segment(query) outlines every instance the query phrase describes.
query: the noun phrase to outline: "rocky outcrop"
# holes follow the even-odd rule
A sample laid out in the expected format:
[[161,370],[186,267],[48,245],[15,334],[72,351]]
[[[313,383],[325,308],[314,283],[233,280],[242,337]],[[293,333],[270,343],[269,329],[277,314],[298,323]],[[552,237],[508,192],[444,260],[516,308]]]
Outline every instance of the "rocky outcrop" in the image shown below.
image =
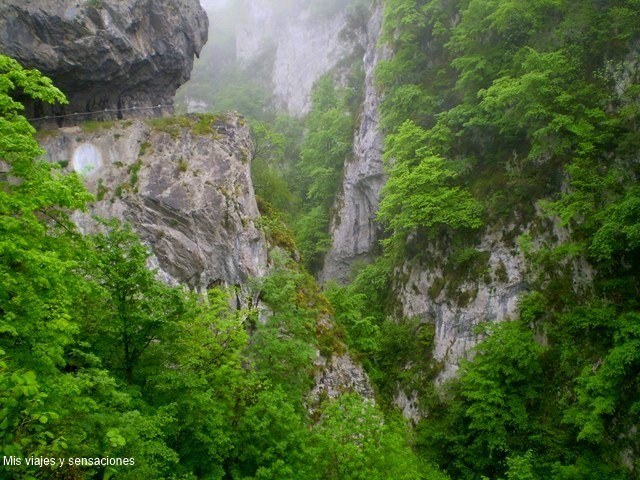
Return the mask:
[[[262,275],[267,267],[266,243],[263,234],[256,224],[259,215],[251,181],[249,163],[253,148],[248,129],[239,115],[217,117],[207,116],[128,121],[65,128],[40,135],[47,159],[80,173],[98,200],[91,206],[91,214],[128,221],[153,251],[166,280],[175,280],[200,291],[218,283],[241,284],[250,277]],[[77,214],[76,221],[84,230],[96,227],[90,216]]]
[[310,396],[314,404],[320,404],[323,399],[334,399],[345,393],[356,393],[364,398],[374,400],[374,393],[368,376],[361,365],[354,362],[353,358],[348,354],[334,355],[329,359],[319,355],[314,364],[317,370],[314,380],[315,384],[310,394]]
[[354,136],[353,158],[345,163],[341,192],[335,202],[330,230],[332,240],[320,278],[326,280],[347,281],[354,263],[371,259],[378,244],[379,230],[376,220],[380,190],[384,182],[384,173],[381,156],[382,142],[379,126],[379,108],[380,96],[375,87],[375,72],[378,62],[390,53],[378,43],[382,27],[383,5],[375,1],[370,9],[363,5],[359,9],[355,7],[355,2],[325,6],[295,0],[275,9],[272,0],[244,0],[239,10],[244,12],[236,32],[236,62],[249,70],[256,64],[269,64],[270,77],[268,81],[272,90],[275,105],[293,115],[304,116],[311,108],[311,93],[314,83],[324,74],[331,73],[338,84],[344,84],[347,77],[353,73],[353,66],[361,61],[364,72],[364,96],[357,129]]
[[309,393],[308,403],[312,411],[320,407],[323,401],[329,399],[334,399],[345,393],[355,393],[365,399],[374,400],[374,392],[369,378],[362,365],[354,360],[344,343],[336,338],[334,319],[327,316],[321,316],[318,320],[319,330],[331,336],[335,342],[330,354],[318,352],[314,362],[314,385]]
[[380,191],[385,181],[384,170],[382,163],[382,137],[379,127],[379,109],[380,97],[375,85],[375,70],[378,62],[388,54],[378,44],[382,26],[382,7],[379,3],[375,8],[367,26],[362,42],[364,47],[365,95],[358,128],[354,137],[354,158],[344,164],[342,189],[335,204],[330,229],[332,244],[325,257],[325,262],[321,277],[325,280],[348,281],[354,262],[370,260],[379,240],[379,227],[376,221]]
[[[483,336],[476,327],[482,323],[506,321],[517,317],[519,301],[526,292],[533,277],[522,249],[516,239],[522,234],[532,235],[532,249],[555,247],[569,239],[570,232],[556,220],[549,219],[538,208],[535,218],[525,225],[496,225],[484,232],[467,260],[457,265],[454,256],[442,245],[430,247],[421,255],[422,261],[415,259],[407,261],[395,271],[394,290],[400,309],[399,315],[410,318],[416,318],[425,323],[432,323],[435,327],[434,347],[432,355],[439,373],[435,381],[439,384],[454,376],[462,360],[469,357],[473,348],[482,340]],[[594,272],[584,258],[577,257],[557,267],[571,274],[574,292],[584,292],[592,287]]]
[[[170,111],[176,89],[188,79],[192,68],[194,55],[198,55],[207,38],[208,22],[207,17],[197,0],[168,0],[160,2],[149,0],[114,1],[104,0],[42,0],[35,2],[20,0],[4,0],[0,5],[0,51],[19,60],[25,67],[41,69],[67,96],[70,104],[64,107],[51,107],[38,104],[29,106],[28,117],[111,110],[92,115],[92,119],[121,118],[151,116]],[[58,119],[58,124],[67,124],[87,119],[85,114]]]
[[395,405],[402,413],[404,417],[415,425],[419,422],[423,415],[423,413],[420,407],[420,400],[417,392],[413,390],[409,396],[407,394],[404,390],[400,389],[396,393],[393,400]]
[[486,233],[476,247],[476,258],[452,271],[445,259],[443,266],[434,266],[433,258],[442,258],[443,252],[437,248],[424,255],[432,260],[428,265],[416,260],[408,261],[396,271],[395,289],[402,316],[434,324],[435,328],[433,359],[439,366],[438,384],[452,377],[459,367],[460,362],[482,337],[475,329],[480,323],[495,321],[503,321],[515,316],[519,297],[526,287],[524,255],[513,241],[506,241],[501,230]]

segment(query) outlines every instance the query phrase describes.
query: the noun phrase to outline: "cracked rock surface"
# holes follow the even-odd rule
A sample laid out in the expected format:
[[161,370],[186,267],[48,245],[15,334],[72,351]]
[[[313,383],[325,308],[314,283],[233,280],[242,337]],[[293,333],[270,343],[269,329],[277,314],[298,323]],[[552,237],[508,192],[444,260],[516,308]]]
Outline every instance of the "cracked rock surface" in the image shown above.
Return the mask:
[[[267,256],[264,235],[257,225],[259,215],[250,175],[250,162],[253,146],[243,118],[234,114],[212,118],[210,128],[198,133],[199,120],[166,119],[126,121],[106,124],[96,130],[81,126],[64,128],[42,134],[39,142],[47,152],[46,160],[58,163],[83,175],[86,185],[98,199],[91,207],[91,214],[128,221],[146,244],[152,249],[165,280],[179,282],[201,291],[217,284],[237,285],[244,283],[249,277],[263,275],[266,270]],[[76,223],[86,231],[96,227],[90,215],[76,214]]]

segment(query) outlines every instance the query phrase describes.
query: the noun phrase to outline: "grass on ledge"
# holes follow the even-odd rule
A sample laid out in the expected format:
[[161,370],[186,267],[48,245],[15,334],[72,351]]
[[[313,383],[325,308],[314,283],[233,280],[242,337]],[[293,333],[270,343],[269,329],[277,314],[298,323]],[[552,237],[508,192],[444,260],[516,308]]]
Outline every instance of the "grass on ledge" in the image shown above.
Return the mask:
[[177,139],[183,129],[189,129],[195,135],[210,137],[214,139],[218,138],[218,134],[216,128],[216,124],[223,118],[219,115],[207,114],[190,114],[185,116],[181,116],[157,118],[146,120],[147,124],[154,129],[169,134],[173,139]]

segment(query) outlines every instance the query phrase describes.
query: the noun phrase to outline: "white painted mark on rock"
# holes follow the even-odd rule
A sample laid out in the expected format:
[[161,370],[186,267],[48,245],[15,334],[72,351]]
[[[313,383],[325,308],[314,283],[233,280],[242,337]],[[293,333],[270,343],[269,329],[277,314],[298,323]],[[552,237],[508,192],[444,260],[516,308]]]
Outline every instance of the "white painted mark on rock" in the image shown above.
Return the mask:
[[73,154],[72,164],[75,171],[80,174],[87,176],[89,176],[96,172],[102,165],[102,159],[100,151],[93,145],[89,143],[83,143],[76,148]]

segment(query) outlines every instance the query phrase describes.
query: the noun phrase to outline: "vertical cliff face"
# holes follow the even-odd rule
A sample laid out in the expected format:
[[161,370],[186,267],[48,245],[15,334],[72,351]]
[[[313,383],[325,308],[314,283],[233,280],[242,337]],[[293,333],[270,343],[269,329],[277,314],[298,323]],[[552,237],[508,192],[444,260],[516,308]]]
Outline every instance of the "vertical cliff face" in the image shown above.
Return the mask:
[[333,280],[344,282],[349,278],[353,264],[359,260],[370,260],[372,253],[377,247],[379,236],[379,227],[376,221],[380,191],[384,183],[384,171],[382,163],[382,137],[379,127],[379,111],[380,97],[375,85],[375,71],[379,60],[389,53],[379,46],[378,41],[382,26],[382,7],[379,3],[374,9],[361,40],[364,50],[363,64],[365,76],[364,99],[357,129],[354,136],[353,159],[345,163],[341,191],[336,202],[330,228],[332,244],[325,257],[324,267],[321,276],[324,280]]
[[[506,321],[517,318],[519,302],[523,295],[527,293],[535,276],[517,238],[521,235],[528,235],[532,240],[534,249],[557,247],[571,237],[570,231],[557,220],[549,219],[537,208],[535,219],[523,225],[513,224],[497,224],[485,230],[473,248],[473,256],[465,261],[458,261],[445,245],[431,246],[417,258],[408,260],[395,271],[393,288],[400,307],[400,315],[435,325],[432,356],[438,371],[436,382],[440,384],[455,375],[463,359],[468,358],[470,352],[485,336],[476,328],[482,323]],[[576,257],[559,265],[572,279],[573,292],[583,294],[593,287],[594,270],[583,257]],[[403,409],[410,410],[410,403],[406,398],[414,392],[400,392],[399,403]]]
[[430,323],[435,326],[433,357],[439,368],[438,383],[451,378],[458,369],[460,362],[482,337],[475,329],[480,323],[495,321],[503,321],[513,317],[517,310],[518,297],[526,288],[524,256],[512,240],[505,239],[502,230],[487,231],[476,246],[477,257],[451,270],[450,260],[444,259],[448,253],[435,248],[427,253],[427,257],[443,259],[442,263],[414,260],[407,261],[397,270],[394,287],[403,317],[418,318],[421,322]]
[[[259,215],[251,181],[249,164],[253,147],[244,119],[236,115],[158,119],[147,121],[99,122],[82,123],[87,119],[151,116],[167,111],[157,105],[170,106],[177,88],[189,78],[194,59],[207,39],[208,19],[197,0],[133,0],[126,2],[51,0],[28,2],[9,0],[0,4],[0,47],[28,67],[41,69],[68,95],[69,105],[54,111],[39,111],[40,105],[32,104],[30,115],[54,113],[58,124],[81,124],[77,126],[42,132],[40,136],[47,158],[81,174],[98,200],[92,206],[92,214],[128,221],[152,250],[165,279],[182,283],[197,289],[205,289],[217,283],[239,284],[251,277],[263,274],[266,267],[266,241],[256,223]],[[84,229],[97,228],[91,217],[78,215],[76,221]],[[83,115],[101,109],[102,114]]]
[[[375,74],[378,63],[392,54],[380,44],[384,5],[376,1],[362,24],[354,22],[345,6],[320,14],[312,5],[294,1],[276,9],[271,0],[245,0],[239,4],[242,18],[235,31],[235,60],[241,66],[267,72],[266,82],[277,106],[292,115],[303,116],[309,111],[311,90],[315,82],[325,73],[331,73],[339,84],[350,70],[354,59],[362,61],[364,73],[363,100],[354,135],[353,156],[345,162],[340,192],[334,205],[330,228],[331,244],[320,276],[321,280],[349,281],[355,263],[370,261],[379,251],[380,228],[376,221],[381,189],[385,181],[382,154],[383,139],[379,123],[381,95],[376,88]],[[455,374],[461,360],[480,339],[474,327],[483,322],[507,320],[516,314],[518,298],[526,288],[524,256],[506,232],[510,229],[503,226],[483,233],[475,246],[478,253],[473,265],[461,265],[455,273],[450,271],[450,251],[443,245],[434,246],[422,256],[423,260],[409,259],[396,270],[393,286],[399,314],[435,325],[433,357],[440,370],[439,382]],[[400,392],[398,398],[410,416],[419,415],[414,392]]]
[[275,8],[271,0],[243,0],[241,8],[246,13],[236,32],[236,48],[237,60],[240,65],[247,66],[256,62],[271,62],[271,76],[269,80],[272,88],[274,102],[276,106],[294,116],[304,116],[311,107],[310,93],[315,82],[324,74],[332,70],[353,52],[355,43],[343,35],[348,18],[345,8],[341,8],[325,13],[315,13],[313,4],[302,2],[292,2],[287,7]]
[[[152,250],[165,277],[201,291],[219,283],[234,285],[265,273],[267,258],[264,235],[257,225],[259,214],[251,180],[249,163],[253,148],[249,133],[241,116],[230,115],[217,117],[201,117],[110,123],[98,126],[64,128],[41,137],[48,161],[59,163],[83,175],[88,188],[96,195],[97,201],[91,206],[91,214],[128,221]],[[78,215],[75,220],[84,229],[97,228],[89,215]]]
[[[344,36],[346,26],[344,13],[340,12],[307,26],[310,10],[294,6],[287,18],[278,17],[267,1],[247,2],[247,19],[236,42],[238,57],[248,64],[271,55],[274,61],[272,80],[275,98],[289,112],[300,115],[308,111],[311,87],[320,75],[336,68],[339,58],[346,58],[359,48],[362,53],[364,72],[364,98],[354,137],[353,157],[345,162],[341,190],[334,206],[330,230],[331,244],[320,276],[322,280],[348,281],[355,263],[371,261],[378,249],[380,228],[376,221],[380,192],[385,180],[382,158],[382,135],[379,124],[380,93],[376,90],[375,71],[380,60],[392,54],[380,45],[383,5],[375,4],[363,30]],[[459,279],[454,280],[446,269],[448,252],[436,247],[425,256],[442,259],[439,267],[430,262],[409,259],[395,272],[394,293],[400,307],[399,314],[435,325],[435,334],[433,356],[440,369],[439,382],[455,374],[461,360],[480,338],[475,329],[478,324],[488,321],[503,321],[515,315],[519,295],[526,288],[524,258],[517,246],[499,230],[484,233],[476,246],[482,265],[473,267],[479,272],[476,276],[458,272]],[[412,392],[401,392],[400,398],[412,398]],[[330,55],[318,54],[318,48]]]
[[275,105],[294,116],[302,116],[310,110],[312,86],[323,75],[330,72],[340,85],[350,73],[354,63],[362,61],[364,73],[364,99],[358,118],[358,127],[354,134],[353,157],[345,163],[341,189],[333,209],[330,231],[332,243],[326,257],[321,279],[346,281],[355,262],[370,259],[378,243],[379,229],[376,221],[379,193],[384,181],[381,153],[382,138],[379,129],[379,108],[380,97],[375,86],[375,71],[379,60],[389,53],[378,45],[382,26],[382,4],[378,1],[370,10],[352,11],[345,5],[321,13],[312,5],[293,1],[286,7],[276,9],[270,0],[247,0],[242,5],[245,15],[236,32],[236,60],[245,67],[261,62],[269,64],[271,74],[269,80]]

